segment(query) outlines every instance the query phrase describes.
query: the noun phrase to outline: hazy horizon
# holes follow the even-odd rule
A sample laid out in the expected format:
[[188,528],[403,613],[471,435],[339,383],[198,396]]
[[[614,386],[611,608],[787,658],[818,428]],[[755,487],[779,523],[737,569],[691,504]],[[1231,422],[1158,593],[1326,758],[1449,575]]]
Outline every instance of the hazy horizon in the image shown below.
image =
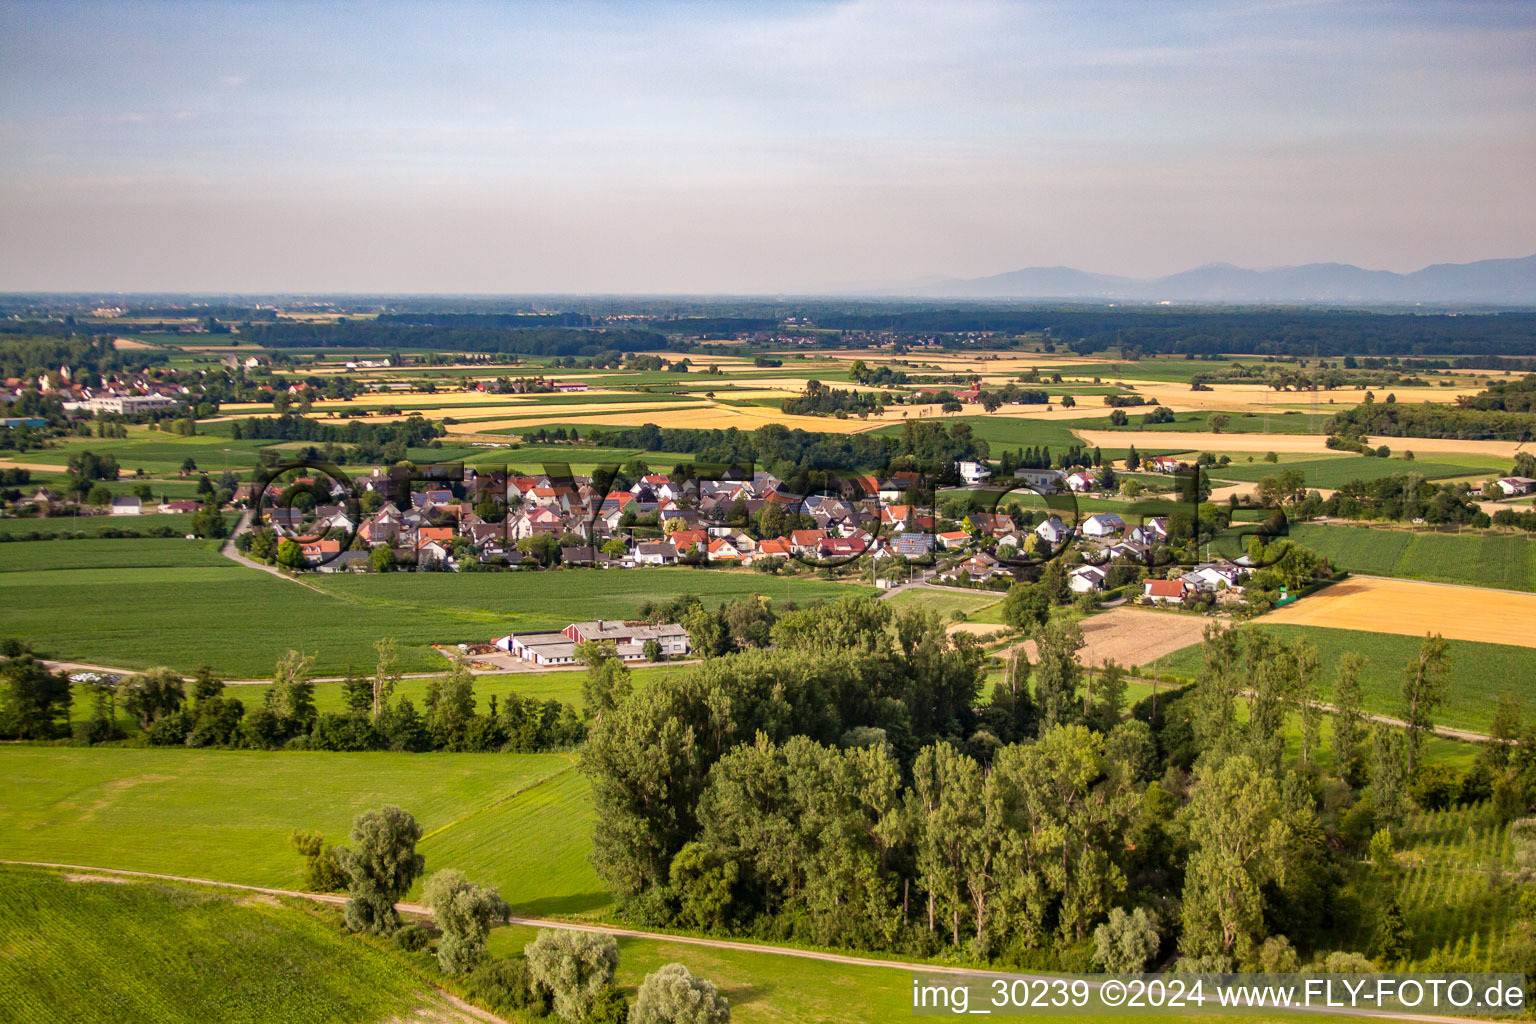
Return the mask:
[[888,286],[933,276],[978,277],[1043,265],[1150,278],[1216,262],[1259,268],[1332,261],[1394,271],[1536,253],[1536,5],[1256,3],[1135,5],[1027,3],[549,4],[11,4],[0,5],[0,291],[361,294],[806,294]]

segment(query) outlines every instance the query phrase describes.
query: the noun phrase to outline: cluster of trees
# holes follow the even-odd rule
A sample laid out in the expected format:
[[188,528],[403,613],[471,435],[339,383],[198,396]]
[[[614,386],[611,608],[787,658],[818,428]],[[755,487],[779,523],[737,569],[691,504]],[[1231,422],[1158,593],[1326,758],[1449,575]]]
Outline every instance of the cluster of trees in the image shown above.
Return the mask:
[[[598,806],[594,863],[626,913],[649,923],[930,955],[945,947],[1019,966],[1132,970],[1178,958],[1186,967],[1213,970],[1290,963],[1356,929],[1379,933],[1370,950],[1386,962],[1404,957],[1387,902],[1342,898],[1353,862],[1379,831],[1402,823],[1409,807],[1445,800],[1444,770],[1423,763],[1423,745],[1450,685],[1445,643],[1432,636],[1404,674],[1401,714],[1409,728],[1370,727],[1361,706],[1363,660],[1351,654],[1339,668],[1331,711],[1322,704],[1323,667],[1315,649],[1256,630],[1207,630],[1204,667],[1194,685],[1143,700],[1126,720],[1124,672],[1112,664],[1090,673],[1075,660],[1083,640],[1070,626],[1037,613],[1037,664],[1013,657],[986,710],[974,711],[981,679],[967,671],[967,655],[920,615],[886,617],[852,600],[778,620],[774,650],[734,654],[616,701],[595,721],[584,761]],[[1503,744],[1489,746],[1469,778],[1485,795],[1498,785],[1511,815],[1523,813],[1536,793],[1536,758]],[[1329,743],[1341,780],[1332,784],[1323,771],[1323,719],[1336,715]],[[1286,756],[1287,719],[1300,721],[1299,755]],[[1449,799],[1469,793],[1458,778]]]
[[786,415],[836,416],[879,414],[884,410],[884,398],[880,393],[828,388],[820,380],[809,380],[802,396],[784,400],[781,407]]
[[1298,514],[1307,517],[1318,515],[1349,519],[1408,521],[1422,519],[1433,525],[1460,524],[1486,528],[1491,521],[1487,513],[1469,498],[1465,485],[1438,484],[1412,472],[1366,481],[1352,481],[1341,486],[1327,500],[1311,495],[1298,504]]
[[886,363],[872,369],[861,359],[855,359],[849,367],[850,379],[856,383],[869,386],[888,388],[907,384],[911,379],[905,371],[897,370]]
[[986,459],[990,450],[986,442],[973,436],[970,424],[930,421],[905,421],[897,434],[807,432],[772,423],[752,431],[664,428],[649,423],[641,427],[590,431],[588,441],[599,446],[688,453],[703,462],[726,466],[757,466],[775,473],[802,494],[814,489],[805,482],[812,473],[831,474],[866,471],[884,475],[896,469],[917,469],[939,478],[953,473],[956,459]]
[[613,353],[663,351],[673,346],[666,336],[650,331],[631,329],[595,329],[537,324],[526,326],[487,325],[476,317],[436,317],[432,323],[403,322],[380,317],[374,320],[325,323],[284,322],[252,325],[247,332],[251,344],[264,348],[310,348],[317,347],[397,350],[430,349],[475,353],[514,353],[537,356],[590,357]]
[[1332,390],[1343,387],[1384,386],[1426,386],[1426,380],[1404,373],[1401,364],[1391,366],[1382,360],[1365,360],[1371,364],[1380,364],[1361,369],[1355,357],[1346,357],[1342,366],[1321,361],[1314,367],[1308,368],[1304,361],[1298,362],[1247,364],[1236,362],[1216,370],[1199,372],[1189,378],[1193,389],[1212,384],[1260,383],[1278,390]]
[[1478,395],[1464,398],[1455,406],[1442,403],[1403,404],[1390,400],[1379,402],[1368,392],[1364,401],[1352,408],[1335,414],[1324,426],[1326,433],[1357,439],[1370,435],[1383,436],[1473,439],[1488,438],[1526,442],[1536,438],[1536,410],[1532,406],[1536,392],[1536,374],[1517,381],[1501,382]]
[[374,423],[352,422],[341,424],[330,424],[297,415],[283,415],[276,417],[247,418],[232,425],[233,438],[241,439],[297,440],[378,448],[397,443],[406,447],[424,447],[447,432],[446,428],[417,415],[396,423]]
[[[74,737],[88,744],[123,739],[118,709],[128,712],[150,745],[268,749],[518,752],[567,749],[583,742],[586,728],[571,705],[508,694],[503,698],[491,697],[486,711],[478,711],[473,674],[460,658],[444,676],[430,681],[420,712],[409,698],[392,699],[399,680],[394,643],[386,639],[378,643],[379,660],[372,678],[351,673],[341,682],[345,711],[321,712],[316,708],[312,658],[292,650],[280,659],[260,705],[252,708],[225,693],[225,685],[205,666],[196,672],[189,688],[177,672],[161,668],[127,678],[113,686],[96,685],[91,717],[74,723]],[[69,732],[66,701],[62,728],[53,728],[53,735]],[[36,724],[25,738],[47,738]]]

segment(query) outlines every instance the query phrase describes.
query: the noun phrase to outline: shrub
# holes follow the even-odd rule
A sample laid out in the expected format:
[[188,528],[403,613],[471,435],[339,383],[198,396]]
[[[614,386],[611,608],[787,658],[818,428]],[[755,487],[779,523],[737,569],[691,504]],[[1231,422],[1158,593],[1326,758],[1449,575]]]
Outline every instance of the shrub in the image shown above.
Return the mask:
[[681,963],[671,963],[648,975],[640,987],[629,1017],[630,1024],[727,1024],[730,1019],[729,1002],[719,994],[713,982],[695,976]]
[[555,1012],[571,1024],[579,1024],[594,1006],[598,997],[612,982],[619,958],[617,943],[611,936],[568,930],[540,929],[535,940],[524,949],[532,977],[539,987],[551,996]]
[[550,998],[534,981],[528,961],[522,956],[485,959],[465,977],[463,988],[465,995],[476,1003],[504,1015],[525,1011],[537,1016],[545,1016],[551,1011]]
[[1094,931],[1094,963],[1109,973],[1139,973],[1156,953],[1160,945],[1160,938],[1153,918],[1145,908],[1139,907],[1129,914],[1122,908],[1117,907],[1110,911],[1109,919]]
[[1447,810],[1460,795],[1462,788],[1462,778],[1453,766],[1443,764],[1421,765],[1415,772],[1410,788],[1410,793],[1415,804],[1425,811]]
[[430,942],[430,934],[428,930],[417,924],[405,924],[394,932],[392,941],[396,948],[409,952],[416,952],[426,949]]

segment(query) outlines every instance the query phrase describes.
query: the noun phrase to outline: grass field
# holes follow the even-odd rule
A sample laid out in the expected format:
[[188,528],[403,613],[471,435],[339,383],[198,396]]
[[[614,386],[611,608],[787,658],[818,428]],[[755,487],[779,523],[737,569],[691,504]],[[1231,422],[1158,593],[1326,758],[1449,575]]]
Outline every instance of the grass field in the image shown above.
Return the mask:
[[1297,470],[1303,473],[1308,487],[1329,490],[1335,489],[1355,480],[1369,481],[1390,476],[1412,473],[1435,479],[1482,473],[1499,474],[1505,471],[1490,460],[1444,461],[1417,460],[1409,461],[1396,456],[1384,459],[1352,455],[1290,462],[1280,466],[1263,463],[1236,463],[1223,467],[1213,467],[1207,471],[1213,480],[1256,481],[1284,470]]
[[11,794],[0,806],[0,858],[141,870],[280,888],[301,888],[301,859],[286,844],[292,829],[319,830],[332,842],[343,842],[355,815],[391,802],[411,812],[422,826],[428,871],[457,866],[475,879],[495,885],[513,907],[545,913],[591,911],[608,902],[586,860],[590,841],[590,803],[573,755],[330,753],[6,746],[0,749],[0,763]]
[[[1341,629],[1260,623],[1263,628],[1287,640],[1304,638],[1317,648],[1324,669],[1322,683],[1325,701],[1331,696],[1338,661],[1344,652],[1353,651],[1369,659],[1362,684],[1367,711],[1394,716],[1400,713],[1400,686],[1404,667],[1417,656],[1421,638]],[[1449,640],[1451,667],[1450,696],[1444,709],[1436,717],[1437,724],[1479,731],[1489,726],[1498,696],[1505,692],[1527,693],[1533,656],[1530,648]],[[1195,644],[1172,653],[1158,663],[1162,670],[1194,679],[1202,667],[1201,644]]]
[[1471,532],[1461,534],[1412,532],[1408,530],[1304,524],[1290,526],[1290,538],[1326,556],[1337,567],[1358,573],[1512,589],[1536,591],[1536,541],[1523,535]]
[[65,516],[42,518],[0,518],[0,534],[15,537],[24,537],[36,533],[47,539],[77,533],[95,537],[108,530],[133,530],[142,535],[167,526],[182,536],[191,529],[192,514],[155,514],[133,517],[104,515],[79,517]]
[[909,588],[900,591],[883,603],[894,612],[916,609],[936,611],[944,620],[950,619],[955,611],[963,612],[969,618],[998,604],[1004,595],[1000,593],[978,592],[974,594]]
[[105,880],[104,876],[66,875],[0,865],[0,1015],[17,1024],[153,1021],[162,1024],[364,1021],[416,1019],[416,1010],[430,1008],[432,1020],[455,1021],[470,1019],[441,1005],[398,960],[345,935],[316,914],[262,897],[232,896],[199,887]]
[[365,670],[374,663],[374,640],[385,635],[398,639],[402,672],[439,671],[444,662],[431,643],[485,642],[508,632],[560,628],[574,620],[632,617],[642,602],[695,593],[710,607],[756,592],[801,602],[868,590],[844,584],[771,578],[757,573],[683,569],[484,574],[401,574],[304,579],[319,589],[234,564],[203,545],[182,540],[36,541],[0,547],[0,583],[8,597],[0,607],[0,635],[27,639],[46,657],[130,668],[166,665],[186,672],[206,662],[227,679],[254,679],[269,675],[277,657],[292,646],[315,655],[318,675],[341,674],[350,664]]
[[[1314,415],[1295,412],[1287,413],[1278,410],[1269,414],[1248,412],[1220,412],[1228,419],[1221,433],[1256,433],[1307,434],[1320,432],[1322,423],[1330,413],[1324,412]],[[1089,429],[1125,432],[1193,431],[1204,432],[1209,430],[1209,417],[1220,410],[1178,413],[1172,421],[1161,423],[1145,423],[1141,421],[1148,410],[1138,407],[1127,407],[1126,412],[1130,420],[1126,425],[1117,427],[1112,425],[1108,416],[1075,421],[1076,425]],[[1212,442],[1218,443],[1220,435],[1212,433]]]

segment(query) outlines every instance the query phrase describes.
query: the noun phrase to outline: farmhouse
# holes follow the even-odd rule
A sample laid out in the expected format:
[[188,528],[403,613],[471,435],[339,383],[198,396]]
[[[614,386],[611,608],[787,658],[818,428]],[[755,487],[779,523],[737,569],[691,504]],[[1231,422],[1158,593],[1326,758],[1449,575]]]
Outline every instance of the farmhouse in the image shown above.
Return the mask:
[[1514,496],[1527,494],[1536,491],[1536,479],[1524,477],[1507,477],[1496,480],[1496,486],[1507,496]]
[[113,498],[111,508],[111,515],[139,515],[142,511],[142,502],[137,496],[118,496]]
[[572,665],[577,662],[576,645],[586,641],[613,643],[617,657],[625,661],[642,661],[646,659],[644,648],[648,641],[656,641],[662,655],[670,657],[686,655],[691,648],[687,631],[678,624],[651,624],[597,620],[570,624],[560,633],[538,633],[506,636],[494,641],[495,646],[520,659],[542,666]]

